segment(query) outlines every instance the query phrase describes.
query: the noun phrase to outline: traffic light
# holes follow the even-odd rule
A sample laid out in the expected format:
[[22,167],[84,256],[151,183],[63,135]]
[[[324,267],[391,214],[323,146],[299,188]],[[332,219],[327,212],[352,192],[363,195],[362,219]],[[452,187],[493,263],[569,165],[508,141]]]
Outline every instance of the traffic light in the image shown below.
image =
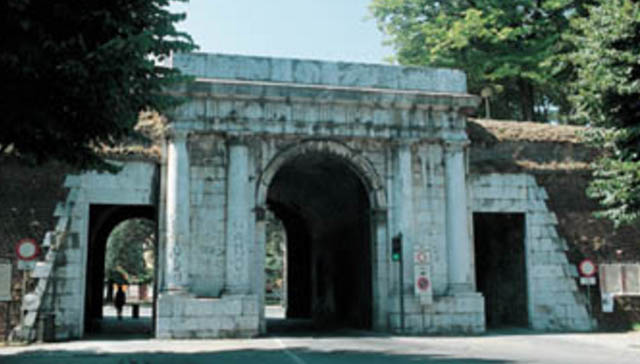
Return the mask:
[[402,235],[401,233],[392,238],[392,261],[401,261],[402,257]]

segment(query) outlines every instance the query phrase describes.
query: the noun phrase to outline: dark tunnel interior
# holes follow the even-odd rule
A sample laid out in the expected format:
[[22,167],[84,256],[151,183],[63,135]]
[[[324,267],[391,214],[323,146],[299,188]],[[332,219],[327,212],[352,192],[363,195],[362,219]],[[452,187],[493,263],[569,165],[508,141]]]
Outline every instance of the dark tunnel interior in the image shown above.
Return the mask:
[[102,317],[103,304],[104,272],[107,241],[111,232],[120,223],[131,218],[141,218],[156,221],[156,207],[144,205],[110,205],[94,204],[90,206],[89,235],[89,249],[86,270],[85,318],[85,332],[90,333],[101,330],[99,321]]
[[485,299],[486,324],[488,328],[523,327],[528,327],[527,292],[524,237],[525,225],[525,214],[512,213],[473,213],[477,286],[478,291],[482,292]]
[[282,166],[272,180],[268,193],[268,206],[283,223],[287,236],[287,318],[311,318],[315,327],[329,329],[343,327],[370,329],[372,312],[371,249],[369,215],[369,201],[366,189],[359,177],[345,162],[336,157],[319,153],[309,153],[297,157]]

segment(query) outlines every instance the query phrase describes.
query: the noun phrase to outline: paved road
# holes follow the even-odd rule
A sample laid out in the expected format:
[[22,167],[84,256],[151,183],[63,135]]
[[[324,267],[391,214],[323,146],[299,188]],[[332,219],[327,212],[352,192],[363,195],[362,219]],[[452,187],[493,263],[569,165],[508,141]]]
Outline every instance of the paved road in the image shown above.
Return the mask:
[[328,336],[310,336],[303,334],[285,337],[269,337],[250,340],[178,340],[174,341],[152,340],[86,340],[67,343],[43,344],[20,348],[16,347],[0,348],[0,364],[22,363],[37,364],[115,363],[126,364],[234,363],[289,364],[357,363],[374,364],[432,363],[449,364],[467,363],[474,364],[522,363],[640,364],[640,333],[614,334],[542,334],[530,333],[508,334],[495,334],[476,337],[412,337],[386,336],[360,332],[344,331]]

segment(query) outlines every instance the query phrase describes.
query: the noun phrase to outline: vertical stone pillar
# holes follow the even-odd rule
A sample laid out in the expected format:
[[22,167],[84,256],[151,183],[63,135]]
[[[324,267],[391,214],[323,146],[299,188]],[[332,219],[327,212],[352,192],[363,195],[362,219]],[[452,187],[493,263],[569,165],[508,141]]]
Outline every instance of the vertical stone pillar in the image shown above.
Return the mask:
[[189,161],[187,147],[188,132],[172,129],[169,134],[167,158],[166,235],[166,270],[165,274],[166,290],[172,292],[187,292],[188,280],[188,250],[190,242],[190,228],[189,223],[190,219],[189,168]]
[[249,294],[251,284],[249,274],[251,261],[250,256],[250,246],[252,239],[249,230],[249,223],[251,216],[249,177],[249,147],[241,140],[234,139],[229,141],[228,146],[227,189],[227,207],[226,266],[226,291],[230,294]]
[[394,175],[393,195],[394,213],[394,227],[392,236],[402,232],[403,258],[404,264],[404,286],[401,291],[404,292],[412,286],[412,276],[408,274],[411,267],[412,257],[414,238],[413,228],[414,224],[413,203],[412,159],[410,143],[402,143],[397,146],[396,153],[396,169]]
[[449,293],[471,292],[473,288],[472,255],[473,251],[470,238],[468,220],[466,179],[465,174],[464,150],[468,142],[464,141],[446,141],[444,154],[445,158],[445,183],[446,205],[446,236],[448,260],[448,269]]

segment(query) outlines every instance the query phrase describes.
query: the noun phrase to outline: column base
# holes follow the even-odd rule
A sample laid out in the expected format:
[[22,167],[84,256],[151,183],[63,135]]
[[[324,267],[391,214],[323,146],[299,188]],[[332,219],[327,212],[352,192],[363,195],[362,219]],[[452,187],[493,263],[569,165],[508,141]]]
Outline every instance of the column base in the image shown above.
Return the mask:
[[187,288],[185,287],[171,287],[173,288],[168,288],[161,292],[159,293],[161,294],[165,294],[173,296],[176,295],[185,296],[189,296],[190,294]]
[[486,328],[484,305],[484,298],[480,292],[467,291],[445,296],[436,296],[430,305],[421,306],[409,304],[409,308],[405,313],[405,328],[401,329],[401,320],[399,312],[390,312],[390,331],[405,334],[466,334],[477,335],[485,332]]
[[188,295],[173,294],[166,291],[159,294],[157,305],[156,337],[161,339],[190,338],[217,338],[254,337],[258,335],[260,320],[259,311],[260,307],[257,295],[227,295],[217,298],[204,298]]
[[468,283],[450,283],[447,291],[448,295],[453,295],[453,296],[461,294],[470,293],[476,293],[473,288],[472,284]]

